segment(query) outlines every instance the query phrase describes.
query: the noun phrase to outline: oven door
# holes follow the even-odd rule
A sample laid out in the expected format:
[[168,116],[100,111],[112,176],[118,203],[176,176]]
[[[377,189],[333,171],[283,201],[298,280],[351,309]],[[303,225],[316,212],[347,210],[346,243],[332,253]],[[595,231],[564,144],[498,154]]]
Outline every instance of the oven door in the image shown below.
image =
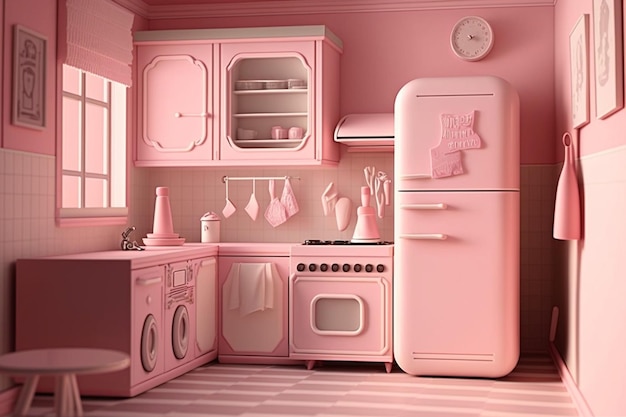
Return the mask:
[[370,276],[366,277],[352,276],[336,277],[305,276],[293,274],[290,279],[290,357],[297,359],[314,359],[343,360],[347,356],[355,360],[366,360],[372,357],[381,358],[391,354],[391,285],[383,276]]

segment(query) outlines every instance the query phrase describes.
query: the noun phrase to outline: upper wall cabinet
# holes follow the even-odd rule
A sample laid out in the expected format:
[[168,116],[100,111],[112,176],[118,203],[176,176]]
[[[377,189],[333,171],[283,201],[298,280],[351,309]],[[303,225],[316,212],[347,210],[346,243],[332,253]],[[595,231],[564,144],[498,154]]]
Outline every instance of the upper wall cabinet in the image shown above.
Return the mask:
[[187,44],[178,46],[168,45],[148,45],[138,48],[137,61],[140,70],[137,101],[138,126],[135,151],[137,165],[148,165],[171,166],[195,164],[208,164],[213,158],[213,130],[217,123],[214,107],[213,44],[198,45]]
[[138,69],[137,108],[138,117],[135,156],[135,166],[243,166],[320,165],[337,164],[340,152],[333,138],[333,131],[339,119],[339,68],[342,42],[324,26],[299,26],[292,27],[158,31],[137,32],[135,36]]

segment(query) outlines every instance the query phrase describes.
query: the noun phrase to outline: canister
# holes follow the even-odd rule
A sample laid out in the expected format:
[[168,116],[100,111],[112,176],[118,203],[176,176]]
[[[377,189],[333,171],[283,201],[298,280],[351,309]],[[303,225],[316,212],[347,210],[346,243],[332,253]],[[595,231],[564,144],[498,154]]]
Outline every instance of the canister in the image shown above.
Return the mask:
[[208,243],[214,243],[220,241],[220,232],[221,222],[219,217],[216,213],[212,212],[206,212],[201,218],[201,242]]

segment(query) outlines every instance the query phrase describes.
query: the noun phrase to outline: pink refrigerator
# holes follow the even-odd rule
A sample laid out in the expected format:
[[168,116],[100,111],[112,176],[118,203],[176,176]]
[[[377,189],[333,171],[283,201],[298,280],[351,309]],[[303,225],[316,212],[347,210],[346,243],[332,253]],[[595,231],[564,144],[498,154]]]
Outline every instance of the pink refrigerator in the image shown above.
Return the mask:
[[514,369],[519,357],[519,262],[520,224],[519,175],[519,97],[509,83],[499,78],[488,76],[416,79],[406,84],[396,96],[394,115],[395,144],[394,237],[395,245],[394,268],[394,357],[400,368],[412,375],[487,377],[502,377]]

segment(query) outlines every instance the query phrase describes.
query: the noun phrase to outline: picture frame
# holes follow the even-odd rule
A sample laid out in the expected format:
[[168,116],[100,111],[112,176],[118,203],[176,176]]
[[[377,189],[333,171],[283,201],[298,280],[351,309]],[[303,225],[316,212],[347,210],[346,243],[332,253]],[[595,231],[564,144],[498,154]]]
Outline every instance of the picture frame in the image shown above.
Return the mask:
[[33,129],[44,129],[46,125],[45,91],[46,75],[47,40],[45,36],[20,25],[13,25],[13,55],[12,100],[12,124]]
[[622,0],[593,0],[594,48],[596,117],[600,119],[606,118],[624,106],[623,79],[622,18]]
[[573,128],[579,128],[589,123],[589,104],[590,100],[589,93],[589,14],[582,14],[570,33],[570,74],[571,106],[572,124]]

